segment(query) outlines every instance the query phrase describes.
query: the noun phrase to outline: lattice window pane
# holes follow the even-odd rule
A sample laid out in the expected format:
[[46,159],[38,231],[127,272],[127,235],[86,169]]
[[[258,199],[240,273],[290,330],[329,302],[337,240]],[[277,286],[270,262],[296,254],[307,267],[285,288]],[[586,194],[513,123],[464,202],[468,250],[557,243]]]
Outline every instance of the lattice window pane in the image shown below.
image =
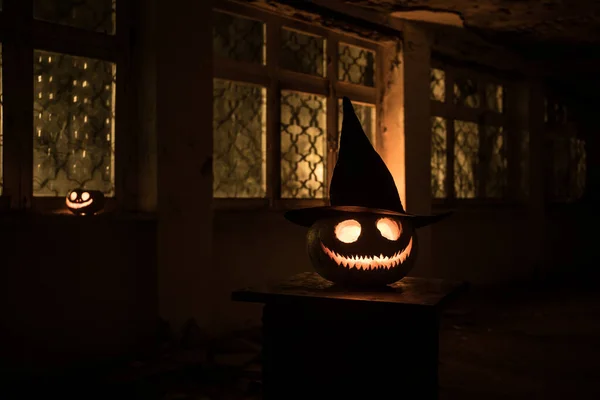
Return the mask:
[[505,196],[506,192],[508,175],[507,162],[507,149],[506,136],[503,127],[493,126],[485,126],[485,134],[482,140],[480,151],[480,165],[482,169],[485,195],[485,197],[492,198],[501,198]]
[[575,136],[577,132],[570,132],[566,130],[557,132],[549,139],[552,162],[548,164],[551,180],[551,192],[549,193],[554,201],[573,201],[578,199],[584,194],[586,185],[586,153],[585,142]]
[[[585,142],[577,138],[560,138],[555,149],[555,196],[557,200],[562,200],[571,201],[579,199],[584,194],[586,182],[586,159]],[[558,154],[562,148],[566,156]],[[568,151],[564,151],[565,147],[568,147]]]
[[[375,105],[365,103],[353,102],[354,109],[357,116],[366,135],[374,148],[376,145],[376,109]],[[343,110],[342,99],[338,99],[338,138],[341,133],[343,118]],[[338,147],[339,145],[339,139],[338,141]]]
[[372,87],[375,87],[375,52],[367,49],[343,43],[339,43],[338,50],[338,80],[344,82]]
[[472,198],[476,197],[478,184],[477,179],[478,152],[479,146],[479,133],[477,123],[462,121],[454,121],[454,131],[455,135],[454,152],[454,189],[456,198]]
[[478,90],[478,86],[476,81],[472,79],[464,78],[457,78],[455,81],[453,90],[454,92],[454,104],[474,108],[480,108],[480,96]]
[[573,170],[575,175],[573,181],[575,182],[574,187],[573,198],[578,199],[583,196],[586,188],[586,152],[585,143],[582,139],[571,138],[571,147],[572,157],[575,162]]
[[563,124],[567,122],[567,110],[565,105],[559,103],[555,103],[554,106],[554,122],[557,124]]
[[33,191],[34,196],[65,196],[69,190],[79,187],[94,190],[101,190],[108,196],[114,195],[114,126],[115,64],[106,61],[34,50],[34,146]]
[[324,77],[326,69],[325,64],[325,55],[326,43],[323,37],[286,28],[282,28],[281,35],[281,50],[279,56],[280,62],[280,66],[285,69],[301,73]]
[[244,83],[215,79],[213,86],[213,194],[214,198],[262,198],[266,196],[266,88]]
[[494,84],[486,84],[486,105],[488,109],[495,112],[501,113],[503,112],[504,98],[504,89],[502,85]]
[[569,138],[555,137],[552,140],[552,174],[553,179],[552,184],[552,193],[554,200],[566,200],[570,197],[569,195],[570,179],[571,175],[569,172],[570,146],[570,142]]
[[222,12],[214,12],[213,37],[213,52],[215,56],[234,60],[254,63],[265,64],[266,60],[265,25],[263,22]]
[[323,198],[325,194],[326,142],[326,96],[290,91],[281,91],[281,198]]
[[116,0],[33,0],[34,12],[34,18],[45,21],[98,32],[110,34],[114,34],[116,26]]
[[432,143],[431,166],[431,186],[433,198],[445,198],[447,195],[445,186],[447,171],[447,136],[446,119],[439,117],[431,117],[432,129]]
[[445,102],[445,93],[446,89],[445,84],[445,71],[440,69],[432,68],[430,71],[430,99],[436,101]]
[[519,154],[520,174],[520,183],[521,193],[524,198],[528,198],[530,191],[530,136],[529,131],[521,131],[520,138],[520,150]]

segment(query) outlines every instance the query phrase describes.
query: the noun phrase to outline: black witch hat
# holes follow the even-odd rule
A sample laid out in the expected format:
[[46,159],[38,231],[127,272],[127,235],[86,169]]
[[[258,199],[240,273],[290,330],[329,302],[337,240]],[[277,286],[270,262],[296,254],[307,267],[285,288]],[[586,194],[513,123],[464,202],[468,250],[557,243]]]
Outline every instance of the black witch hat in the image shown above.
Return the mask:
[[384,162],[371,144],[364,132],[352,105],[348,97],[343,97],[343,119],[338,158],[330,184],[330,206],[307,208],[288,211],[285,216],[289,221],[302,226],[309,227],[317,220],[345,215],[349,213],[376,214],[407,218],[411,220],[415,228],[422,227],[438,221],[451,213],[425,216],[410,214],[404,211],[393,177]]

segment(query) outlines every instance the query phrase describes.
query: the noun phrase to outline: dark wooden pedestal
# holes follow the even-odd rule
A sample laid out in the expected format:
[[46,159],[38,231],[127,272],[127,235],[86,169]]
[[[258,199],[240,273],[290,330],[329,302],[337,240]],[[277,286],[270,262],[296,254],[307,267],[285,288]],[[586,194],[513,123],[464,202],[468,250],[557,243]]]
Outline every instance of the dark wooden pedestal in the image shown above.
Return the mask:
[[318,399],[437,399],[438,385],[438,332],[439,310],[442,303],[465,285],[460,283],[416,278],[405,278],[386,291],[370,292],[355,292],[339,288],[314,273],[303,273],[272,287],[242,289],[231,294],[234,301],[255,302],[264,303],[263,318],[263,387],[265,400]]

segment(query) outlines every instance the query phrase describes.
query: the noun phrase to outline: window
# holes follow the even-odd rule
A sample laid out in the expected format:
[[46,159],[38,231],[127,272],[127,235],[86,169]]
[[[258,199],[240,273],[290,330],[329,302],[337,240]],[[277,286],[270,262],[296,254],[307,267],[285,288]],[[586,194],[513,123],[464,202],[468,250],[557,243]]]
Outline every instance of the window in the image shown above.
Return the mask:
[[213,48],[215,68],[213,100],[213,196],[217,199],[232,199],[236,202],[252,200],[259,203],[283,207],[305,202],[324,202],[328,195],[328,184],[335,162],[341,123],[341,97],[348,96],[353,102],[358,116],[372,143],[377,146],[377,89],[378,85],[377,64],[378,48],[376,44],[345,36],[308,24],[304,24],[238,4],[225,2],[214,10]]
[[544,115],[546,144],[547,168],[546,175],[548,183],[546,197],[552,202],[569,202],[577,200],[584,194],[586,185],[586,156],[585,141],[578,136],[577,128],[572,115],[568,111],[567,105],[553,96],[547,96],[544,101],[545,111]]
[[[9,119],[14,122],[0,132],[0,194],[11,198],[11,207],[62,208],[64,196],[73,188],[101,189],[107,197],[113,197],[120,189],[116,183],[115,156],[115,107],[117,103],[116,74],[117,60],[123,60],[117,51],[121,37],[116,35],[116,0],[35,0],[31,3],[25,2],[1,13],[0,18],[28,22],[6,25],[1,38],[6,44],[2,56],[2,121]],[[23,131],[33,132],[33,136],[22,135]],[[25,149],[30,156],[23,156],[21,150]],[[16,36],[26,40],[12,40]]]
[[[526,179],[528,152],[528,134],[522,130],[509,131],[509,118],[506,114],[506,84],[503,80],[476,72],[434,63],[430,71],[430,97],[432,104],[431,132],[432,136],[431,169],[431,183],[432,197],[442,202],[471,199],[504,200],[510,199],[514,192],[525,190],[529,183],[511,182],[511,160],[524,160],[514,166],[522,181]],[[519,139],[511,144],[511,136]]]
[[34,150],[33,195],[37,197],[48,196],[64,196],[73,188],[82,187],[92,190],[101,190],[108,196],[114,195],[114,136],[113,123],[114,109],[113,92],[114,63],[83,57],[75,57],[64,54],[34,50]]

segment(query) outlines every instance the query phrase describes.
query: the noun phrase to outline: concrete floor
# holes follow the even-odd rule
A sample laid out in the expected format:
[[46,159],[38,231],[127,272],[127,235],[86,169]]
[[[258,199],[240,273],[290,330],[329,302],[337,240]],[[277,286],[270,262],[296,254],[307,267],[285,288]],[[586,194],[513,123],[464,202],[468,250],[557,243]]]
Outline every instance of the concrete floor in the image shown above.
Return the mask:
[[[440,330],[440,400],[553,399],[575,400],[600,399],[600,292],[565,283],[558,285],[507,285],[490,288],[473,288],[449,304],[443,313]],[[192,362],[178,362],[171,356],[174,367],[165,370],[149,364],[142,368],[158,371],[114,385],[92,397],[86,392],[85,398],[119,398],[153,400],[260,400],[260,366],[256,364],[241,369],[240,364],[248,363],[260,353],[260,337],[256,330],[251,334],[239,335],[225,341],[213,360],[201,349],[183,354]],[[61,398],[72,398],[63,393]]]
[[531,286],[509,286],[474,290],[455,302],[445,313],[442,324],[440,350],[440,400],[461,399],[600,399],[600,295],[589,288],[559,286],[535,287]]
[[[508,285],[484,288],[473,288],[447,306],[442,318],[440,337],[440,400],[553,399],[600,399],[600,293],[586,287],[562,284],[544,285]],[[248,393],[259,389],[259,385],[251,386],[252,379],[241,378],[230,382],[194,390],[173,389],[164,399],[260,399],[260,395]],[[229,355],[229,364],[235,364],[235,360],[248,360],[253,354]],[[260,380],[259,372],[254,378]]]

